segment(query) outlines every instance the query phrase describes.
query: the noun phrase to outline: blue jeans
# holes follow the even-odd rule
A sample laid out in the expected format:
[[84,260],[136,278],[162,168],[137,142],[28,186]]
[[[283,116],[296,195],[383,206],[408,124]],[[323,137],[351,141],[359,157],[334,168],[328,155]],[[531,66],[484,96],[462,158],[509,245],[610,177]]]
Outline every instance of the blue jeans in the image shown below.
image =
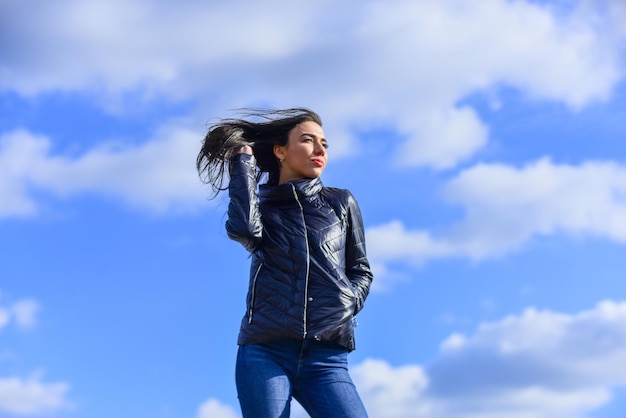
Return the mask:
[[314,340],[301,341],[283,341],[254,345],[241,345],[238,350],[236,370],[236,381],[239,400],[244,418],[286,418],[290,416],[290,403],[293,396],[313,418],[367,418],[367,413],[347,370],[347,360],[348,350],[332,343],[321,343]]

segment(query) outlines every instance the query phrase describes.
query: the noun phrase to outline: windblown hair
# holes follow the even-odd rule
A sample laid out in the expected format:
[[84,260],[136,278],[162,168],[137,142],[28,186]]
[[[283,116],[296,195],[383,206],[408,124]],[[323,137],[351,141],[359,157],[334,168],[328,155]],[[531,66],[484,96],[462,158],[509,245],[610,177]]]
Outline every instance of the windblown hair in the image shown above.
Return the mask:
[[212,197],[227,189],[226,173],[230,173],[232,159],[241,147],[247,145],[251,146],[257,162],[256,177],[258,183],[267,174],[267,184],[278,184],[280,169],[279,162],[273,151],[275,145],[283,146],[287,144],[289,132],[300,123],[310,121],[322,125],[321,118],[314,112],[305,108],[292,108],[280,110],[245,109],[240,119],[236,118],[223,119],[218,123],[210,127],[203,141],[202,147],[197,157],[196,166],[199,176],[203,182],[212,186],[214,193]]

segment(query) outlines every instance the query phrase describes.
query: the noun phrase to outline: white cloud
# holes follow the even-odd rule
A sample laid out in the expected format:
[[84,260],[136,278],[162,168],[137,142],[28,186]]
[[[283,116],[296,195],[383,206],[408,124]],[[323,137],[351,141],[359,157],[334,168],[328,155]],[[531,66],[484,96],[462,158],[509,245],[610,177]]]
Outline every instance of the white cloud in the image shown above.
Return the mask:
[[35,326],[37,321],[37,314],[40,308],[39,303],[32,299],[20,299],[15,302],[0,304],[0,330],[13,322],[18,328],[25,329],[31,328]]
[[453,168],[457,163],[471,157],[475,152],[483,147],[487,141],[487,129],[479,119],[472,109],[465,107],[458,109],[446,109],[439,111],[424,112],[411,118],[410,126],[405,126],[403,130],[411,133],[408,140],[398,149],[395,159],[399,165],[410,166],[430,166],[438,169]]
[[427,231],[408,231],[400,220],[393,220],[387,223],[367,228],[366,235],[368,250],[368,257],[376,278],[372,283],[372,290],[379,291],[388,291],[397,283],[409,281],[411,277],[395,267],[399,263],[407,264],[411,267],[419,267],[424,261],[456,255],[456,249],[448,243],[434,238]]
[[[142,0],[133,2],[68,0],[57,4],[28,7],[28,2],[4,2],[3,11],[4,64],[0,69],[0,90],[33,96],[44,91],[75,91],[101,94],[108,99],[130,93],[148,99],[152,98],[196,101],[211,109],[230,108],[252,103],[271,103],[277,107],[305,103],[324,114],[330,131],[349,141],[344,134],[357,124],[384,124],[395,127],[408,140],[399,147],[403,164],[447,168],[469,158],[485,144],[488,129],[470,108],[458,108],[456,104],[470,93],[509,85],[532,97],[560,101],[574,108],[608,98],[621,76],[620,55],[624,37],[623,30],[614,29],[611,36],[604,35],[608,27],[616,28],[624,7],[593,8],[594,13],[553,13],[549,7],[522,1],[486,0],[465,5],[453,0],[440,1],[350,2],[338,6],[336,2],[322,1],[296,5],[282,0],[238,6],[237,2],[188,2],[180,4]],[[33,210],[28,201],[18,200],[11,202],[22,210]],[[344,142],[334,149],[349,150]]]
[[[114,93],[144,89],[148,92],[164,92],[176,96],[181,88],[186,95],[205,83],[209,86],[244,62],[251,63],[279,59],[306,45],[306,39],[311,36],[300,28],[316,14],[307,12],[307,6],[280,2],[281,8],[275,13],[262,13],[268,8],[266,4],[246,4],[244,11],[234,2],[215,2],[209,6],[202,2],[189,2],[176,6],[169,2],[141,0],[130,3],[120,0],[97,1],[67,0],[56,5],[38,4],[37,8],[29,7],[28,2],[5,2],[2,6],[5,17],[2,33],[7,41],[7,56],[1,88],[15,90],[27,95],[36,94],[44,90],[103,90]],[[35,53],[26,53],[24,47]]]
[[456,333],[442,343],[442,348],[437,358],[428,366],[408,365],[394,367],[380,360],[368,360],[352,369],[352,375],[371,416],[386,418],[535,418],[568,418],[585,414],[610,402],[612,389],[626,384],[626,302],[603,301],[592,309],[570,315],[530,308],[521,314],[507,317],[498,322],[482,324],[473,335],[465,336]]
[[18,327],[23,328],[31,328],[36,325],[37,319],[37,314],[40,308],[38,302],[34,300],[28,299],[23,300],[16,301],[12,306],[12,312],[16,323]]
[[[5,2],[0,6],[5,17],[0,32],[5,59],[0,67],[0,90],[33,96],[47,91],[86,92],[124,110],[124,98],[138,96],[147,107],[152,100],[190,100],[201,104],[193,113],[260,102],[281,106],[306,104],[321,112],[328,132],[334,133],[333,158],[359,149],[349,146],[353,126],[392,126],[403,139],[392,154],[397,164],[445,169],[467,160],[486,144],[489,128],[471,108],[458,106],[459,101],[473,92],[510,85],[531,96],[563,102],[574,109],[608,97],[621,76],[619,61],[626,35],[617,23],[625,8],[614,5],[601,10],[590,2],[568,14],[553,12],[549,7],[521,1],[487,0],[462,6],[456,1],[398,1],[393,4],[360,1],[357,8],[321,1],[297,7],[285,1],[246,5],[245,13],[232,2],[176,4],[141,0],[134,2],[69,0],[61,3],[28,8],[28,2]],[[116,198],[133,206],[159,212],[194,208],[203,204],[206,191],[199,183],[192,167],[203,133],[181,126],[164,126],[159,134],[141,145],[125,146],[108,141],[76,158],[52,153],[54,138],[17,129],[0,135],[0,218],[38,215],[42,205],[33,192],[59,196],[94,193]],[[446,247],[445,253],[470,253],[474,258],[491,254],[493,239],[457,244],[423,235],[437,247]],[[280,6],[260,20],[258,14],[272,5]],[[435,255],[417,255],[420,260],[442,253],[427,246]],[[470,219],[463,227],[471,227],[480,220]],[[472,231],[458,231],[468,241]],[[513,237],[534,231],[514,231]],[[333,35],[339,29],[343,35],[340,39]]]
[[577,166],[553,163],[547,159],[542,159],[519,169],[501,164],[482,164],[462,172],[446,186],[446,194],[450,201],[460,204],[466,209],[467,218],[455,233],[464,241],[463,247],[470,254],[479,257],[493,253],[498,246],[507,250],[517,246],[536,234],[548,235],[560,232],[598,236],[626,243],[626,168],[611,162],[587,162]]
[[[370,416],[384,418],[561,418],[582,417],[611,402],[613,390],[626,385],[626,302],[600,301],[593,309],[571,314],[528,308],[519,315],[510,315],[498,321],[480,324],[472,334],[466,335],[455,333],[442,342],[439,354],[428,365],[408,364],[394,366],[383,360],[368,359],[350,369],[351,374]],[[201,407],[198,418],[213,416],[234,417],[234,411],[212,398]],[[299,405],[292,403],[292,416],[303,417],[308,416]]]
[[430,417],[428,402],[422,402],[422,395],[428,384],[428,379],[421,367],[414,365],[407,365],[394,368],[384,361],[369,359],[352,369],[351,374],[367,407],[369,415],[375,417],[401,418],[406,417]]
[[195,160],[203,134],[182,129],[165,129],[153,141],[133,147],[121,145],[111,142],[102,145],[78,157],[55,155],[51,152],[52,141],[47,137],[20,130],[0,135],[0,218],[14,216],[33,216],[40,210],[39,203],[34,196],[34,190],[63,197],[84,193],[94,193],[115,197],[133,206],[156,212],[164,212],[172,210],[187,210],[206,205],[206,197],[209,192],[199,180],[194,168]]
[[0,415],[16,417],[19,416],[39,416],[61,410],[70,408],[71,404],[66,400],[66,393],[70,387],[64,382],[53,383],[42,383],[39,377],[34,377],[27,379],[23,379],[15,377],[0,377]]
[[5,309],[0,307],[0,329],[1,329],[6,326],[9,322],[10,318],[10,316],[9,312]]
[[28,185],[27,180],[28,172],[34,159],[40,158],[42,146],[46,146],[44,140],[30,135],[24,132],[15,132],[9,135],[0,135],[0,197],[0,218],[9,216],[22,215],[33,215],[36,211],[36,204],[29,195],[27,189]]
[[[66,396],[70,386],[65,382],[57,382],[51,383],[43,382],[39,373],[27,378],[0,376],[0,417],[9,416],[13,417],[22,416],[39,416],[67,409],[72,407]],[[19,328],[26,329],[34,327],[37,322],[37,316],[40,306],[36,300],[30,299],[20,299],[13,301],[0,293],[4,302],[0,307],[0,329],[13,323]],[[8,358],[12,357],[11,352],[3,353]]]
[[416,265],[429,260],[447,257],[466,257],[477,259],[498,256],[520,248],[534,237],[561,234],[600,237],[620,243],[626,242],[626,168],[613,162],[588,162],[578,165],[556,164],[547,159],[541,159],[520,168],[499,164],[479,164],[460,173],[445,186],[444,195],[450,202],[461,206],[466,214],[464,219],[436,237],[427,231],[407,230],[399,220],[367,229],[369,255],[374,263],[384,266],[383,271],[392,270],[387,266],[391,263],[400,262]]
[[225,405],[221,403],[215,399],[209,399],[201,405],[195,418],[237,418],[240,416],[229,406]]

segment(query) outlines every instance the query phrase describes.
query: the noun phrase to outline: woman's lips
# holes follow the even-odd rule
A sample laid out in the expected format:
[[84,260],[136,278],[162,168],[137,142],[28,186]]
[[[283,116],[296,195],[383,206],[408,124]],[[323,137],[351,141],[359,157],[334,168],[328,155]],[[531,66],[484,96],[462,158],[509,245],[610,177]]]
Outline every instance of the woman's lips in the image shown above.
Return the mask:
[[321,159],[312,159],[313,163],[318,167],[323,167],[324,165],[324,161]]

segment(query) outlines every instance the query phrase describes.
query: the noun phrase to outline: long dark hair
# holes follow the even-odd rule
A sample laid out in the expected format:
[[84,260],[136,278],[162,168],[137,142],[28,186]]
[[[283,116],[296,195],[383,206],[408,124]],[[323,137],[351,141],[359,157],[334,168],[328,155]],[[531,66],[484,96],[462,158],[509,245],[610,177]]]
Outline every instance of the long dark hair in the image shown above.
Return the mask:
[[278,184],[280,169],[278,160],[273,151],[275,145],[283,146],[287,144],[289,132],[300,123],[310,121],[314,122],[322,126],[321,118],[314,112],[306,108],[292,108],[279,110],[255,109],[244,109],[240,118],[233,118],[223,119],[210,127],[204,139],[196,161],[196,167],[202,182],[212,185],[214,193],[212,198],[228,187],[225,177],[226,172],[230,172],[232,159],[241,147],[247,145],[251,146],[257,162],[256,177],[258,182],[267,174],[267,184]]

